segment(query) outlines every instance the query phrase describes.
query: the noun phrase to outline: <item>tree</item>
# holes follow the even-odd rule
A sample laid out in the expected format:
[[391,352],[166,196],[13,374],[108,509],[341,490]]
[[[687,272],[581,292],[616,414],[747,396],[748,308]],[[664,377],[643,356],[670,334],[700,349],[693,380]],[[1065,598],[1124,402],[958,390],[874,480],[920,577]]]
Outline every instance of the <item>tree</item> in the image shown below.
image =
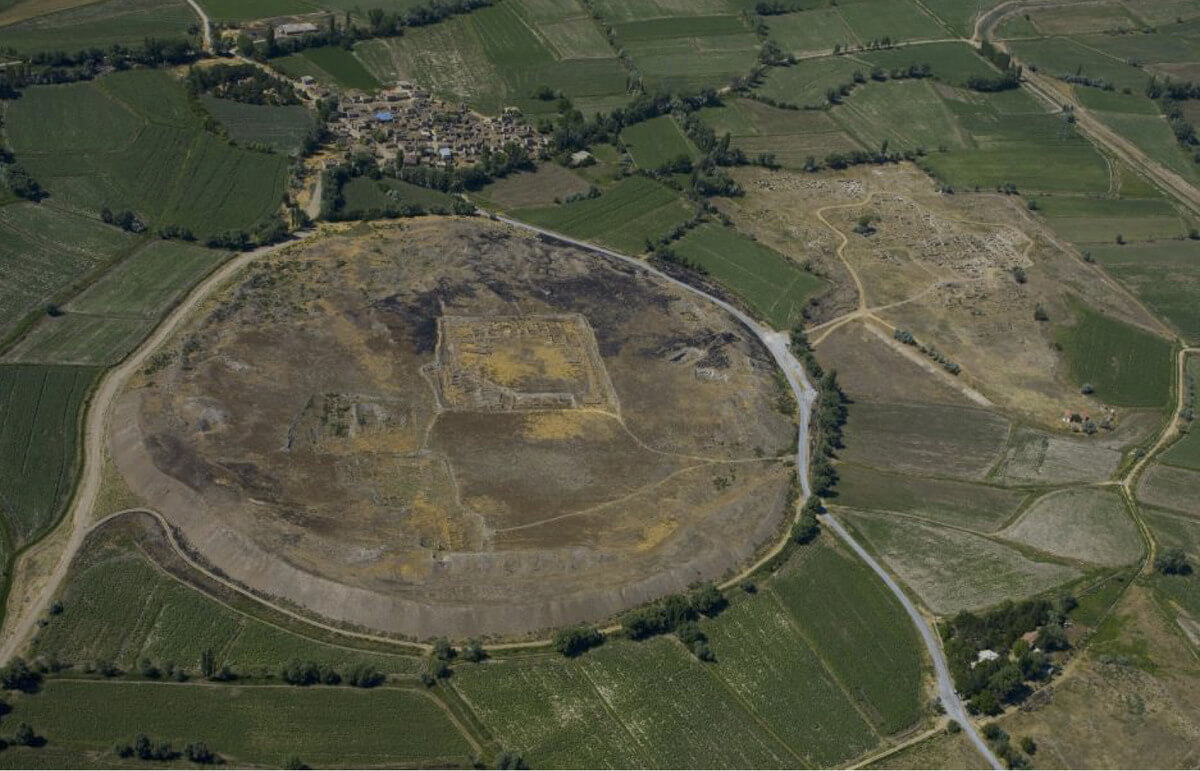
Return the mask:
[[728,604],[726,598],[712,582],[706,582],[691,595],[691,605],[696,612],[709,617],[716,617]]
[[552,647],[561,654],[567,657],[574,657],[579,655],[591,648],[601,644],[605,638],[595,627],[580,626],[561,629],[556,632],[552,640]]
[[16,657],[7,665],[0,670],[0,685],[7,690],[17,690],[29,693],[36,692],[40,687],[42,679],[42,674],[32,669],[22,657]]
[[1037,646],[1045,651],[1051,651],[1064,650],[1070,647],[1069,642],[1064,629],[1061,624],[1055,623],[1050,623],[1043,627],[1038,634],[1037,642]]
[[433,645],[432,653],[435,657],[444,661],[449,661],[454,657],[455,653],[453,648],[446,638],[438,638]]
[[477,663],[486,659],[488,655],[480,642],[476,639],[470,639],[463,647],[461,653],[463,659],[473,663]]
[[27,723],[21,722],[18,726],[13,736],[12,743],[18,746],[35,746],[38,742],[38,738],[33,728]]
[[294,754],[286,757],[283,762],[282,768],[291,771],[303,771],[309,768],[309,766],[303,762],[299,756]]
[[194,763],[207,765],[217,763],[218,757],[208,749],[205,743],[201,741],[197,741],[185,745],[184,754],[188,760]]
[[1154,566],[1157,571],[1165,575],[1189,575],[1193,570],[1182,548],[1168,548],[1156,557]]
[[201,653],[200,664],[201,674],[208,679],[212,679],[216,671],[216,663],[213,651],[209,648],[205,648]]
[[504,750],[497,756],[497,768],[502,769],[527,769],[528,767],[525,763],[521,754],[508,750]]
[[1023,752],[1029,755],[1034,755],[1037,751],[1037,742],[1031,737],[1025,736],[1020,739],[1020,746]]

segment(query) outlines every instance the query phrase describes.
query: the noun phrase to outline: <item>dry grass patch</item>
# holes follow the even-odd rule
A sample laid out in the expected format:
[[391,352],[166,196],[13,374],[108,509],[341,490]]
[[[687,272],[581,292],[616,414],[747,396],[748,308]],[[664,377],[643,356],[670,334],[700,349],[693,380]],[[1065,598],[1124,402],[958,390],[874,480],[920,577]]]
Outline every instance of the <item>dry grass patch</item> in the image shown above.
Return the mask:
[[1121,460],[1121,452],[1102,443],[1099,437],[1085,438],[1070,438],[1024,427],[1015,429],[1003,458],[994,475],[997,481],[1010,484],[1058,484],[1108,480],[1116,470]]
[[1064,558],[1110,566],[1122,565],[1136,560],[1142,554],[1142,545],[1137,528],[1129,516],[1121,495],[1112,489],[1083,488],[1052,493],[1038,500],[1012,525],[1000,533],[1003,537]]

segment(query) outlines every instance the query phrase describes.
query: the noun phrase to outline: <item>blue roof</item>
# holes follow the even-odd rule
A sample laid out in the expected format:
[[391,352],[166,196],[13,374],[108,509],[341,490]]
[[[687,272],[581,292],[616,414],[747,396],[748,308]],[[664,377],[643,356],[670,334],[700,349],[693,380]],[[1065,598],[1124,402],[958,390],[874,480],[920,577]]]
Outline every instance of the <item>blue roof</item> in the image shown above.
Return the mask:
[[394,118],[393,113],[384,111],[386,112],[379,112],[375,114],[375,118],[380,121],[385,122],[391,122]]

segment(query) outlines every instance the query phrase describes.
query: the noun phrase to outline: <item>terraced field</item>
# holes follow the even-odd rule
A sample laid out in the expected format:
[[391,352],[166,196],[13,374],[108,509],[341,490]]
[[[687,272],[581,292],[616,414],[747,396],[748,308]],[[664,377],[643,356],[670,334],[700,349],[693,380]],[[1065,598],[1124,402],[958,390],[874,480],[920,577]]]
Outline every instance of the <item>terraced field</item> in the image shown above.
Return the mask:
[[107,48],[113,45],[139,46],[148,38],[186,38],[198,19],[184,0],[103,0],[66,8],[55,13],[40,14],[0,25],[0,47],[14,50],[19,54],[54,51],[78,52],[91,48]]

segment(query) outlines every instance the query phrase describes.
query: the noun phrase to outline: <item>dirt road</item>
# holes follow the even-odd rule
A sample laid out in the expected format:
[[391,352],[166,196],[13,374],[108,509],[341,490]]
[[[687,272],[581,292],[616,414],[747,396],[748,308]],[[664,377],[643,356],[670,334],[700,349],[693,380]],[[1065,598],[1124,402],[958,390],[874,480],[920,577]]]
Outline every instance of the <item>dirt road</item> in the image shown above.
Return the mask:
[[103,376],[89,403],[82,437],[83,455],[80,480],[65,521],[57,527],[70,527],[68,541],[47,582],[35,601],[20,614],[14,614],[11,607],[5,615],[0,646],[0,662],[6,662],[20,650],[50,603],[89,530],[88,521],[101,485],[106,428],[111,405],[130,377],[140,369],[148,356],[171,336],[198,306],[215,290],[250,262],[266,254],[311,238],[316,231],[297,234],[297,239],[243,253],[232,259],[195,287],[142,344],[122,362]]
[[210,20],[206,13],[196,0],[187,0],[188,3],[200,18],[201,24],[203,44],[203,49],[207,52],[212,52],[213,48]]

